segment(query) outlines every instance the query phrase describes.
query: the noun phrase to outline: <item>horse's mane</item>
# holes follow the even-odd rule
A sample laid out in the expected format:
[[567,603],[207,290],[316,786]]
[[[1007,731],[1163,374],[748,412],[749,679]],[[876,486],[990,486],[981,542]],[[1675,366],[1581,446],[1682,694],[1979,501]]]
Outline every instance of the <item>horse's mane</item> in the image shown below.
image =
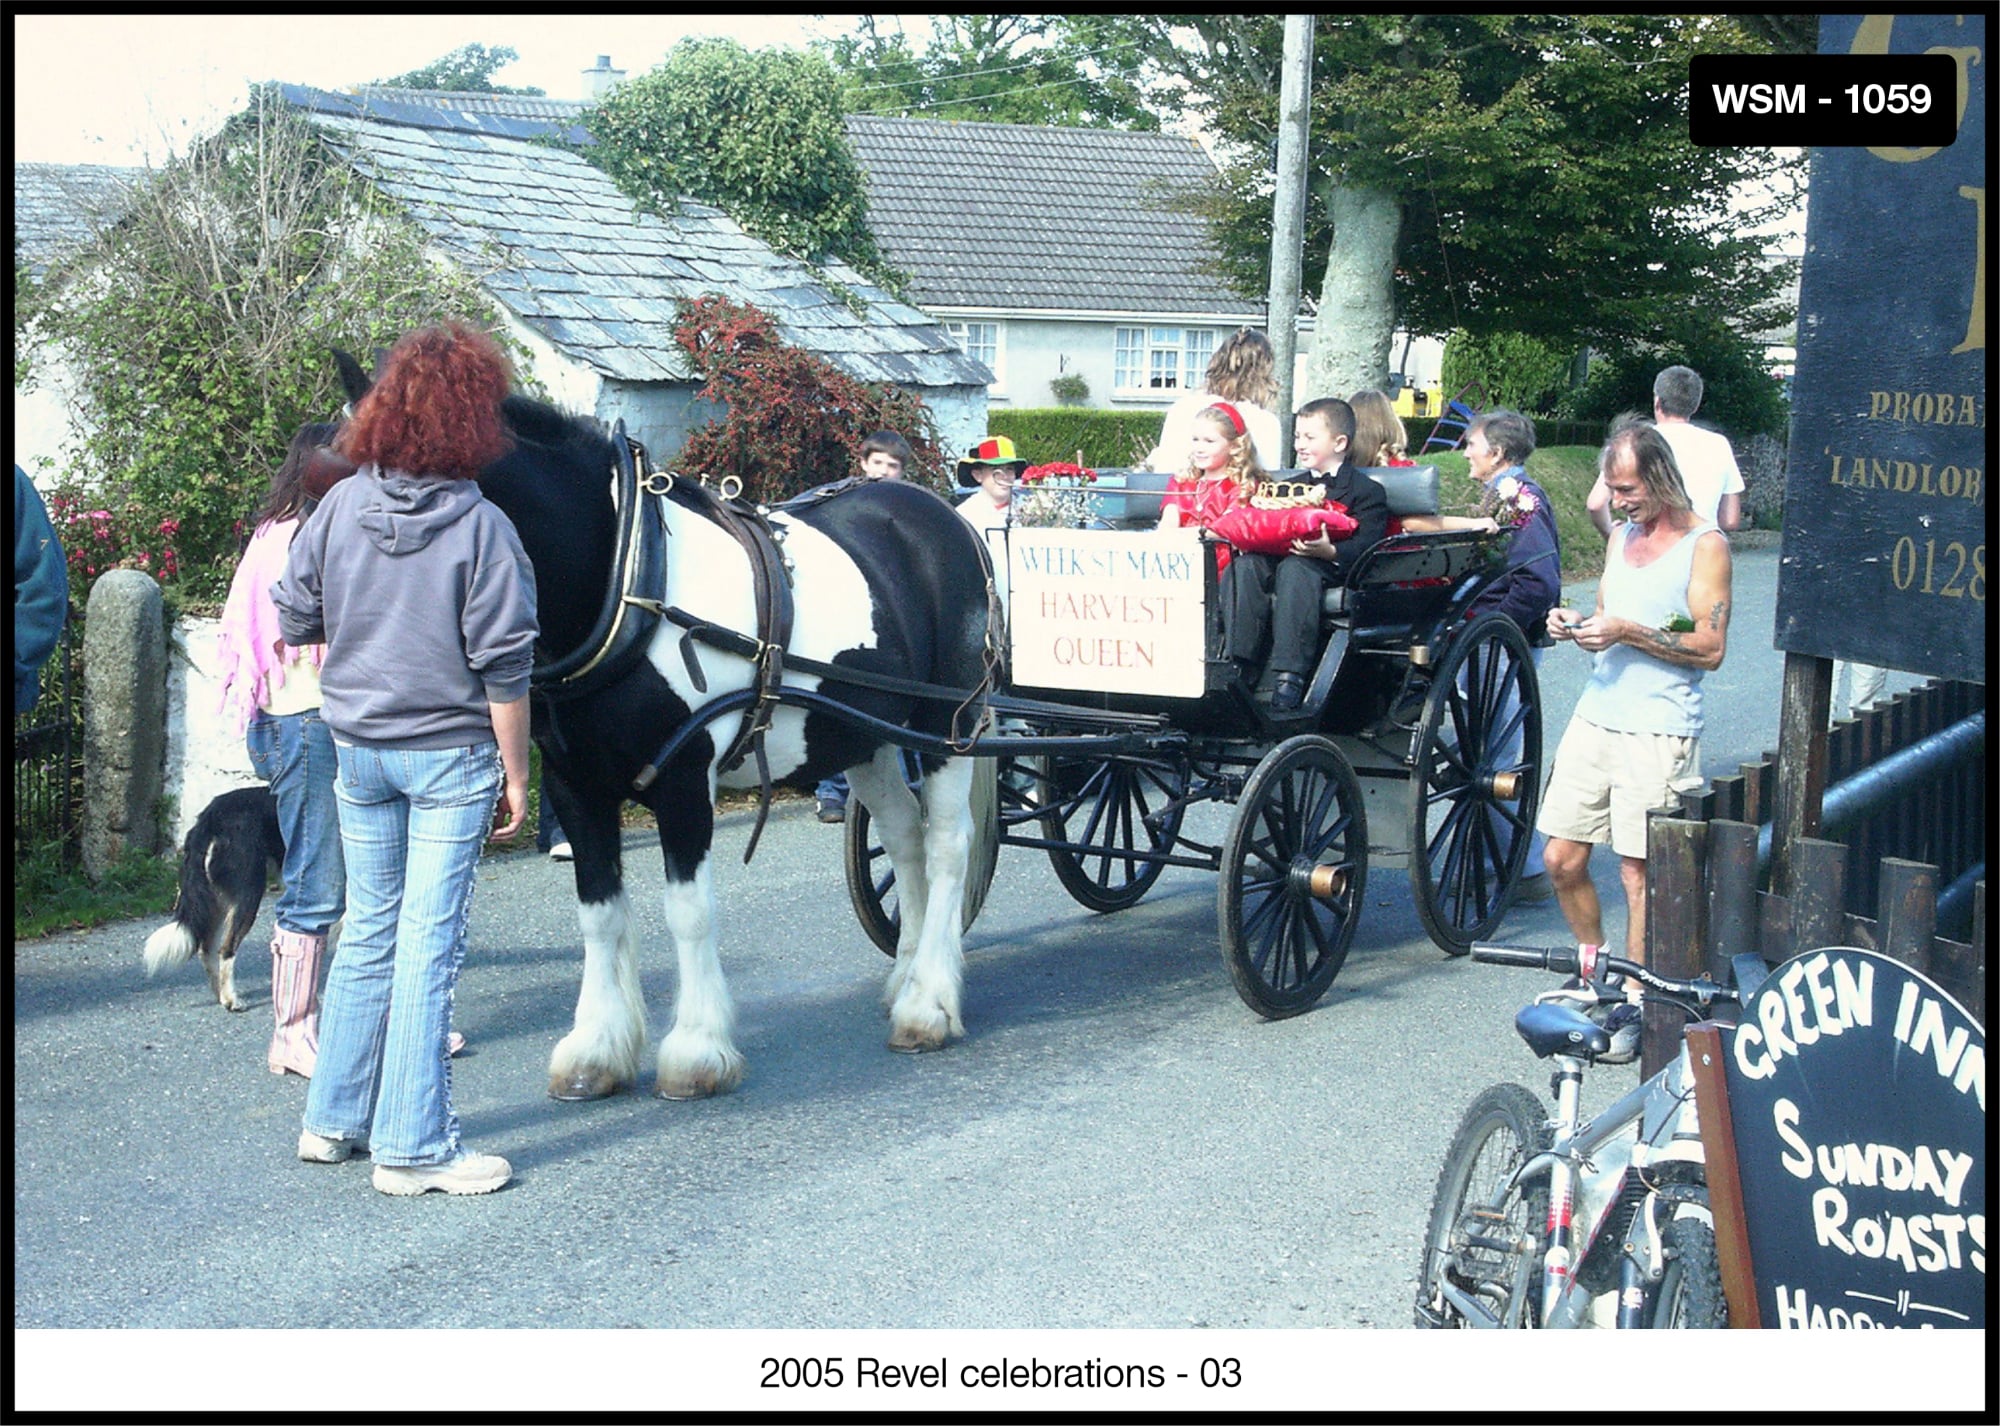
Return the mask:
[[515,391],[503,400],[502,414],[510,429],[521,442],[540,447],[562,459],[605,465],[615,457],[615,451],[611,436],[589,417],[562,409]]

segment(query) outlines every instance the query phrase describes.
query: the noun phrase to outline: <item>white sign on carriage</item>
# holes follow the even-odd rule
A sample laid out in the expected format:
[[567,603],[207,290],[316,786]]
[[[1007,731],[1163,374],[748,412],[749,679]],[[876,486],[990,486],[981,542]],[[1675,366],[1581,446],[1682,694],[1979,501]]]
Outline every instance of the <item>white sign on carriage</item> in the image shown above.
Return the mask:
[[1204,553],[1197,530],[1118,532],[1014,527],[1008,531],[1009,607],[1013,681],[1027,687],[1199,698],[1205,687]]

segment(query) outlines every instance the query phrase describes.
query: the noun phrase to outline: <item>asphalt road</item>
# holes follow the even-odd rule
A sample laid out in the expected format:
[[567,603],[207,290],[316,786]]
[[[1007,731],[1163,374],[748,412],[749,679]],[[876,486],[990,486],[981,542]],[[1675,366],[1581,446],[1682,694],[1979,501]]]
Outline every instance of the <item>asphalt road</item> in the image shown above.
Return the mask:
[[[454,1071],[465,1141],[513,1161],[516,1181],[489,1199],[392,1199],[370,1191],[365,1165],[306,1166],[292,1156],[305,1083],[266,1073],[268,902],[237,979],[251,1009],[233,1016],[210,1002],[198,965],[147,981],[139,951],[154,922],[128,922],[15,947],[15,1306],[17,1328],[1399,1328],[1408,1325],[1417,1247],[1436,1171],[1461,1109],[1488,1082],[1546,1080],[1509,1028],[1538,977],[1446,958],[1420,932],[1398,859],[1378,859],[1353,952],[1332,991],[1311,1014],[1266,1024],[1237,1000],[1217,953],[1214,878],[1175,870],[1134,910],[1097,917],[1070,902],[1039,853],[1004,850],[990,899],[967,940],[966,1039],[940,1055],[892,1055],[878,998],[887,964],[852,919],[840,874],[839,837],[796,802],[775,813],[753,866],[741,866],[748,815],[724,821],[716,863],[725,953],[749,1073],[736,1094],[692,1105],[632,1094],[590,1105],[545,1098],[546,1057],[570,1021],[581,963],[568,870],[528,851],[489,857],[481,869],[456,1020],[473,1046]],[[1738,554],[1735,635],[1726,665],[1709,679],[1705,766],[1718,774],[1776,744],[1781,657],[1769,648],[1777,553]],[[631,831],[626,850],[655,1039],[665,1030],[670,978],[652,837]],[[1550,738],[1566,723],[1587,659],[1556,648],[1542,671]],[[1555,944],[1566,937],[1553,902],[1512,912],[1503,936]],[[1607,907],[1622,907],[1614,869],[1600,853],[1597,877]],[[1400,827],[1391,787],[1377,790],[1376,827]]]

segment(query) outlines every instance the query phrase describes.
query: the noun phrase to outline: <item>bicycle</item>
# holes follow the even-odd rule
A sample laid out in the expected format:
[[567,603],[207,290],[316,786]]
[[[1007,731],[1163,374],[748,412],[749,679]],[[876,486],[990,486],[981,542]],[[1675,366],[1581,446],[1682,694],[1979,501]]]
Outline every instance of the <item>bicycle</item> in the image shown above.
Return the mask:
[[1764,974],[1757,955],[1738,956],[1734,988],[1710,980],[1672,981],[1622,957],[1581,955],[1576,948],[1530,948],[1477,944],[1470,954],[1487,963],[1532,966],[1573,977],[1564,987],[1541,993],[1516,1016],[1515,1028],[1536,1056],[1554,1061],[1552,1120],[1534,1094],[1517,1084],[1499,1084],[1481,1092],[1463,1116],[1438,1180],[1419,1269],[1415,1324],[1421,1328],[1705,1328],[1727,1326],[1687,1051],[1592,1119],[1582,1116],[1582,1083],[1587,1067],[1636,1059],[1636,1045],[1616,1055],[1605,1019],[1627,1000],[1623,989],[1598,978],[1606,972],[1630,978],[1702,1019],[1716,1001],[1738,1003]]

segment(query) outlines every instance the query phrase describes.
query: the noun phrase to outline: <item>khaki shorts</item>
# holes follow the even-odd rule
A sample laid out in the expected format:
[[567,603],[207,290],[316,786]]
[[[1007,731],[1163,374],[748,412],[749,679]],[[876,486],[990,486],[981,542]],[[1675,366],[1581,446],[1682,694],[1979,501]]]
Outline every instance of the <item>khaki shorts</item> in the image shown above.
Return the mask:
[[1618,856],[1645,859],[1647,852],[1647,812],[1677,803],[1681,795],[1701,788],[1699,738],[1644,732],[1610,731],[1580,718],[1572,718],[1555,756],[1537,819],[1537,829],[1547,836],[1594,844],[1609,843]]

